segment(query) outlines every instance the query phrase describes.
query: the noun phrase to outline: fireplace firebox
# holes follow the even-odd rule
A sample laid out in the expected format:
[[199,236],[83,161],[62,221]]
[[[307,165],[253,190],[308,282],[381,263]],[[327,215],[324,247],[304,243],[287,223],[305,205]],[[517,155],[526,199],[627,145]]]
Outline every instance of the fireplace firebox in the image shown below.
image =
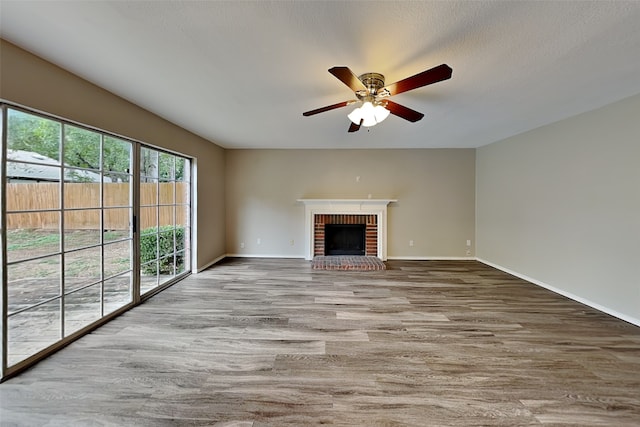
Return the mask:
[[325,224],[325,246],[324,251],[325,255],[353,255],[364,256],[366,253],[366,224]]

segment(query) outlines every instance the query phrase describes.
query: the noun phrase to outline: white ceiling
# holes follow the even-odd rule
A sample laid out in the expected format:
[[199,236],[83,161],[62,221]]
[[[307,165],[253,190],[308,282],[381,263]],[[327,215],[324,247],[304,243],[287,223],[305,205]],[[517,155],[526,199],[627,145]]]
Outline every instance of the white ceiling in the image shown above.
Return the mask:
[[[392,148],[477,147],[640,93],[640,1],[166,1],[0,1],[0,33],[1,37],[205,138],[227,148]],[[337,65],[349,66],[354,73],[380,72],[389,84],[443,63],[453,67],[452,79],[395,96],[391,100],[426,114],[424,119],[414,124],[394,116],[374,127],[348,135],[350,106],[305,118],[301,112],[355,98],[351,90],[326,71]]]

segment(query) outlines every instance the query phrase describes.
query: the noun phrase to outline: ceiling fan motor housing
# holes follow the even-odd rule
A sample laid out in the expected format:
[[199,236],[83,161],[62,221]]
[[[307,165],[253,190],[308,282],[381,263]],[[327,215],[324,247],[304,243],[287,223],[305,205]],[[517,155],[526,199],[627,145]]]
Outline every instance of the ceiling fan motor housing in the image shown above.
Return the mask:
[[362,99],[368,96],[375,96],[379,90],[383,88],[385,79],[383,74],[377,73],[366,73],[359,76],[358,78],[363,84],[367,89],[367,93],[363,93],[366,91],[359,91],[355,94],[361,99]]

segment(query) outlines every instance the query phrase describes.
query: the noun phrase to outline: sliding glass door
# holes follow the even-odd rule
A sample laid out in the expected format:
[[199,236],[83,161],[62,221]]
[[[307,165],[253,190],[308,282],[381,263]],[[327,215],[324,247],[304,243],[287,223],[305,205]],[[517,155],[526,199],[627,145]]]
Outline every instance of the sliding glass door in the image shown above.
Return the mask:
[[[142,296],[169,284],[190,271],[190,193],[190,161],[186,158],[147,147],[141,144],[92,129],[4,104],[2,110],[2,246],[2,376],[14,368],[28,364],[93,327],[114,312],[132,306]],[[135,233],[136,217],[140,224],[139,243]]]

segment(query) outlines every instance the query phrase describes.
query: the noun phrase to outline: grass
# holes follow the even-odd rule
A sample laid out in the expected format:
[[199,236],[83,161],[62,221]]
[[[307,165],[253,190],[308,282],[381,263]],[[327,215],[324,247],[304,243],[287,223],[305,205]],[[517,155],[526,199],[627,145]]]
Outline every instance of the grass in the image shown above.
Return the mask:
[[105,242],[114,240],[118,240],[129,236],[129,232],[124,230],[122,231],[106,231],[103,238]]
[[60,241],[60,236],[58,232],[54,232],[28,229],[20,229],[16,230],[8,230],[7,235],[7,250],[10,251],[14,250],[35,249],[47,246],[59,245]]
[[[56,230],[26,229],[7,230],[7,251],[11,251],[48,248],[49,249],[55,247],[59,250],[60,238],[60,233]],[[75,247],[82,246],[83,240],[86,240],[89,235],[95,235],[100,230],[78,230],[78,231],[65,233],[65,245],[72,245]],[[106,231],[103,236],[104,242],[108,242],[125,238],[129,236],[129,232],[125,230],[120,231]],[[94,238],[89,240],[86,244],[94,244],[100,242]],[[73,243],[81,243],[77,245]]]

